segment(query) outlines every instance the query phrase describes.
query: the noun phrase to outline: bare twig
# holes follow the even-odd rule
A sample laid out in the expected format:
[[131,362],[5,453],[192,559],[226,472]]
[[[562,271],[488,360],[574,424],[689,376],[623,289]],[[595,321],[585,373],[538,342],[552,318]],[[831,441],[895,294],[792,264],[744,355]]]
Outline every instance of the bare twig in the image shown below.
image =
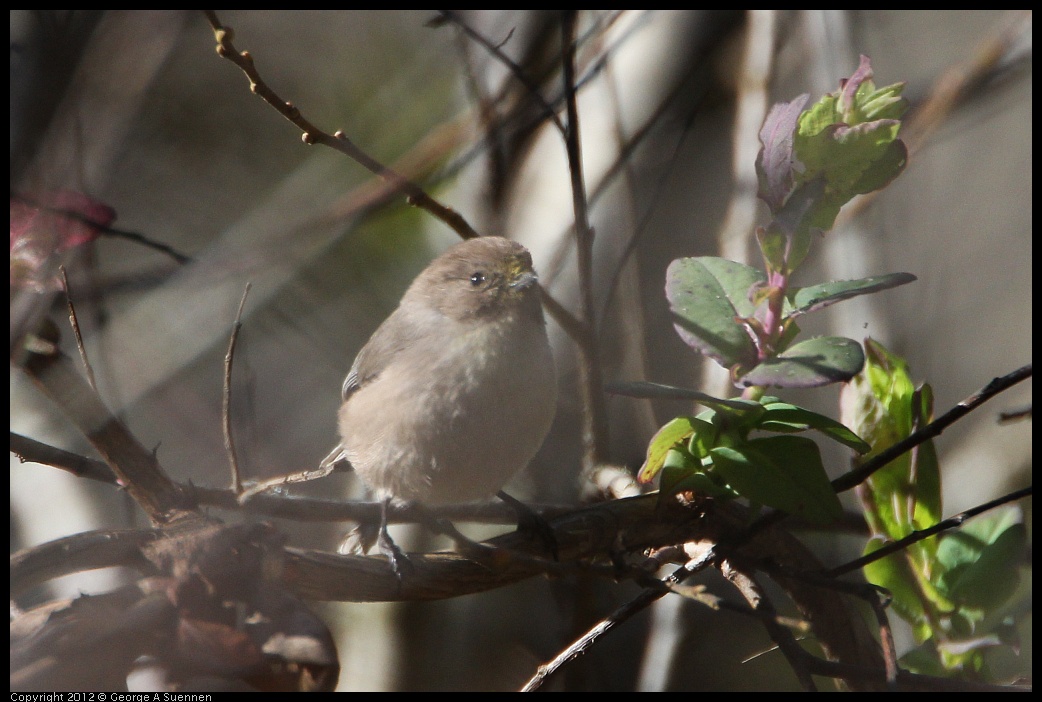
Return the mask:
[[529,692],[539,689],[549,677],[583,653],[599,638],[650,606],[665,595],[691,575],[704,569],[716,559],[715,549],[707,549],[698,559],[692,560],[665,578],[660,586],[648,587],[634,598],[617,609],[610,615],[596,624],[549,662],[539,667],[536,673],[520,691]]
[[[876,455],[858,468],[831,481],[832,488],[838,493],[854,488],[873,474],[915,447],[941,434],[949,426],[993,397],[1032,375],[1032,365],[1028,364],[1004,376],[992,380],[988,385],[959,403],[943,415],[924,427]],[[784,520],[788,515],[780,511],[772,511],[757,519],[748,529],[746,535],[739,539],[737,543],[742,543],[755,534]]]
[[97,387],[94,372],[86,352],[75,309],[70,288],[66,269],[64,265],[60,265],[59,268],[61,275],[69,313],[70,325],[73,331],[76,341],[78,351],[82,361],[89,385],[96,393]]
[[[241,69],[250,80],[250,90],[262,98],[279,113],[302,131],[302,141],[308,145],[321,144],[345,154],[400,192],[405,194],[408,203],[426,211],[447,225],[463,238],[468,239],[480,236],[458,212],[440,203],[424,191],[419,185],[372,157],[348,139],[341,130],[331,135],[318,128],[303,116],[297,107],[281,98],[262,79],[249,52],[237,50],[232,42],[233,30],[229,27],[222,26],[214,11],[204,10],[215,35],[218,55],[230,61]],[[570,334],[576,327],[574,319],[558,302],[547,306],[547,312]],[[544,288],[543,301],[551,299]]]
[[[309,522],[372,521],[379,517],[380,502],[329,500],[282,494],[255,494],[245,501],[241,498],[248,490],[239,495],[231,489],[213,488],[178,483],[177,488],[199,505],[244,512],[253,515]],[[51,446],[16,433],[10,432],[10,451],[22,461],[42,464],[67,471],[76,476],[116,486],[120,484],[112,469],[104,462]],[[514,510],[499,502],[448,505],[427,509],[438,516],[457,521],[493,524],[514,524],[518,518]],[[390,523],[413,523],[423,521],[418,509],[409,505],[391,506],[388,516]],[[544,518],[555,518],[576,510],[574,505],[528,503],[528,507]]]
[[575,43],[577,20],[576,11],[563,11],[562,16],[562,60],[566,110],[568,121],[565,137],[571,183],[576,235],[580,314],[585,333],[579,345],[579,369],[584,412],[583,429],[584,467],[589,470],[606,459],[608,444],[607,420],[603,394],[603,382],[593,300],[593,232],[589,224],[582,158],[575,81]]
[[357,146],[341,131],[330,134],[320,129],[304,117],[296,106],[284,100],[266,84],[255,67],[253,57],[246,51],[238,51],[233,44],[233,29],[222,25],[213,10],[203,10],[216,38],[218,55],[230,61],[241,69],[250,80],[250,90],[264,100],[280,114],[302,131],[302,141],[308,145],[321,144],[345,154],[380,178],[393,184],[396,189],[405,194],[408,202],[432,214],[465,239],[474,238],[479,235],[458,212],[436,201],[417,184],[384,165]]
[[17,456],[21,462],[33,462],[60,468],[69,472],[75,476],[116,485],[117,481],[113,472],[104,462],[96,460],[54,447],[10,431],[9,451]]
[[463,32],[483,47],[506,67],[511,73],[530,93],[543,109],[544,113],[540,117],[548,117],[553,123],[563,136],[566,132],[565,127],[553,108],[545,99],[540,92],[539,87],[525,71],[525,70],[506,55],[500,48],[505,42],[494,44],[483,35],[468,25],[457,12],[450,10],[440,10],[440,14],[446,19],[456,25]]
[[181,253],[171,246],[167,244],[153,240],[144,234],[104,225],[77,211],[64,208],[49,206],[36,199],[24,194],[11,192],[11,197],[44,211],[62,216],[88,225],[99,233],[132,241],[165,254],[180,264],[192,263],[193,258]]
[[817,691],[817,687],[804,661],[805,656],[791,630],[780,625],[777,621],[778,614],[763,588],[756,579],[752,568],[743,568],[734,560],[725,557],[720,563],[720,569],[725,578],[739,591],[753,609],[761,615],[761,621],[771,639],[776,643],[804,690],[809,691]]
[[948,427],[993,397],[1032,376],[1032,364],[1028,364],[1010,373],[994,379],[983,388],[957,404],[953,408],[924,427],[875,456],[856,469],[832,481],[832,485],[836,492],[848,490],[865,481],[868,477],[911,449],[941,434]]
[[242,325],[241,320],[244,307],[252,284],[247,281],[238,309],[230,337],[224,363],[224,376],[222,412],[225,448],[227,453],[232,476],[232,488],[237,494],[242,492],[242,479],[233,437],[231,417],[231,394],[233,358],[238,336]]
[[858,570],[871,563],[906,548],[912,544],[930,537],[945,530],[956,528],[972,517],[1000,506],[1032,495],[1032,486],[1028,486],[945,519],[928,528],[914,531],[906,537],[890,543],[871,553],[842,565],[831,569],[824,573],[827,577],[835,577]]
[[885,611],[886,607],[878,596],[866,598],[876,618],[879,629],[880,641],[883,656],[887,686],[892,689],[896,689],[897,681],[900,670],[898,663],[898,656],[891,626]]

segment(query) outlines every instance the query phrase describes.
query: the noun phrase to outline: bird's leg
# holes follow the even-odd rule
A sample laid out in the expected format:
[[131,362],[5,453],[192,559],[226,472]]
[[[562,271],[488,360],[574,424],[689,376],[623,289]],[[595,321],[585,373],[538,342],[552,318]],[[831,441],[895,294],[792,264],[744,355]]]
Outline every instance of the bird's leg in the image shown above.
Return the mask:
[[555,561],[559,560],[558,544],[553,530],[547,521],[525,504],[503,491],[499,491],[496,496],[511,507],[516,513],[519,531],[526,532],[538,538],[552,555]]
[[405,571],[412,568],[412,563],[403,551],[395,544],[388,531],[388,511],[391,500],[390,496],[381,502],[381,517],[378,536],[376,542],[381,554],[387,557],[396,577],[401,581]]

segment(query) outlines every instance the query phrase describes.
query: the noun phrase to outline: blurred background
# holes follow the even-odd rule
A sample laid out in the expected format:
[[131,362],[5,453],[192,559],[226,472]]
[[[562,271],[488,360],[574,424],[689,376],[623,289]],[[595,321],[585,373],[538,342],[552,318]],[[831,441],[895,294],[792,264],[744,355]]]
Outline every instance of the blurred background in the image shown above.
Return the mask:
[[[221,429],[222,362],[244,285],[251,283],[235,360],[232,415],[241,465],[249,477],[267,477],[314,467],[335,444],[340,385],[356,353],[422,267],[458,237],[445,224],[410,206],[357,163],[327,148],[302,144],[299,131],[253,94],[242,71],[216,55],[213,32],[199,11],[11,11],[11,195],[74,190],[116,210],[115,227],[172,247],[191,261],[112,235],[64,254],[80,323],[102,396],[178,481],[217,487],[230,483]],[[1031,12],[591,11],[579,15],[579,119],[594,241],[594,297],[606,380],[653,380],[727,394],[726,373],[702,363],[675,335],[663,291],[665,267],[677,257],[720,255],[758,265],[751,233],[767,212],[755,198],[756,136],[769,105],[808,92],[815,101],[870,56],[877,86],[905,80],[912,107],[904,134],[912,150],[907,170],[879,195],[853,204],[799,272],[798,285],[907,270],[919,281],[805,317],[804,333],[873,337],[907,359],[916,380],[934,385],[937,413],[1032,359],[1031,168],[1032,135]],[[431,11],[218,12],[271,88],[327,133],[340,130],[367,153],[413,179],[482,233],[509,236],[531,248],[543,284],[567,309],[578,310],[571,189],[563,140],[544,112],[549,103],[563,119],[559,14],[533,11],[469,11],[447,16]],[[316,610],[338,632],[344,690],[512,690],[582,631],[636,593],[634,586],[577,580],[533,580],[480,595],[424,604],[315,604]],[[796,681],[776,652],[758,625],[668,597],[593,648],[556,685],[558,690],[797,689]],[[1031,422],[998,425],[997,414],[1031,405],[1030,381],[1001,396],[938,438],[947,515],[1031,483]],[[11,551],[88,529],[144,524],[122,494],[11,457]],[[579,500],[580,409],[574,345],[551,320],[561,397],[554,429],[532,467],[509,487],[516,496],[541,503]],[[688,406],[615,397],[608,400],[612,460],[635,471],[656,428]],[[84,441],[12,365],[11,430],[53,445],[90,455]],[[49,315],[65,327],[64,298],[12,286],[12,343]],[[279,524],[297,545],[332,550],[346,526]],[[835,564],[860,552],[861,539],[808,536],[820,557]],[[838,387],[787,393],[786,398],[836,417]],[[62,596],[110,587],[121,575],[105,572],[54,585]],[[334,476],[300,493],[363,498],[350,476]],[[435,548],[422,533],[401,531],[408,548]],[[825,457],[833,477],[848,467],[838,451]],[[494,52],[504,54],[530,77],[526,87]],[[1030,627],[1017,666],[1031,670]],[[728,593],[709,573],[705,584]]]

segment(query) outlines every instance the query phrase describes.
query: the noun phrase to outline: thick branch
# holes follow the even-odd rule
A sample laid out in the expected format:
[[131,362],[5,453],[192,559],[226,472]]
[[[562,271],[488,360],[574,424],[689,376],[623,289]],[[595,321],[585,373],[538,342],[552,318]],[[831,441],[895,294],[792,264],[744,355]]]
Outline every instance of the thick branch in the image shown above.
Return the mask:
[[84,435],[104,459],[117,478],[156,525],[165,524],[185,515],[186,500],[183,493],[161,468],[154,454],[142,446],[122,423],[109,410],[76,369],[74,362],[55,348],[52,353],[30,353],[23,368],[37,386],[61,408],[69,419]]

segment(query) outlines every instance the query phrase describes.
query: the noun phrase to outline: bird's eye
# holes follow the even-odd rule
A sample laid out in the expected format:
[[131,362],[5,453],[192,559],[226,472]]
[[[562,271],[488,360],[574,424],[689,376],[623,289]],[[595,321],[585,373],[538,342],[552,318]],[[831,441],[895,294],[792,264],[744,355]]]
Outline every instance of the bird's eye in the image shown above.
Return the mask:
[[475,287],[482,285],[486,280],[486,275],[482,272],[476,272],[472,273],[469,279],[472,286]]

